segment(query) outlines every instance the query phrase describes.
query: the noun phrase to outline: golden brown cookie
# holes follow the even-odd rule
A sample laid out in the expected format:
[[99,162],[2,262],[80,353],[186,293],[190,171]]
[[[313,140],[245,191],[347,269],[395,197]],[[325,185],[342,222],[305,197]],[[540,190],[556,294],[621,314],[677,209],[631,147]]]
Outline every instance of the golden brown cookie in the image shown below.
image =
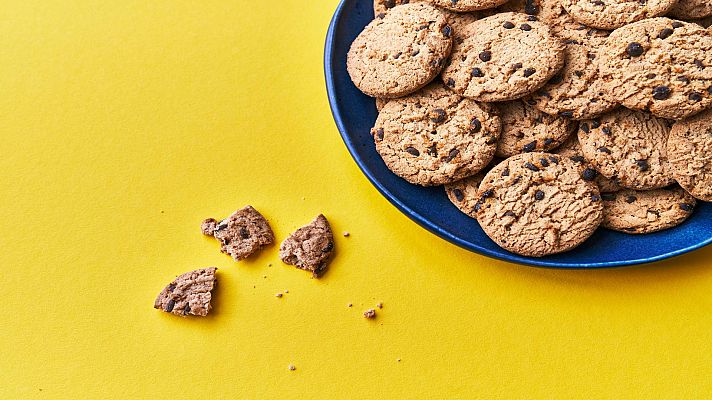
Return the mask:
[[708,110],[691,118],[675,123],[672,128],[667,144],[667,151],[672,175],[681,186],[696,198],[705,201],[712,202],[712,110]]
[[327,269],[328,263],[334,251],[334,243],[333,234],[329,222],[324,216],[320,214],[310,223],[300,228],[284,240],[280,247],[279,255],[281,260],[285,263],[310,272],[316,278],[320,277]]
[[206,316],[209,312],[211,308],[212,291],[217,282],[215,275],[217,268],[211,267],[185,273],[179,276],[162,290],[154,302],[154,308],[170,313],[184,317],[189,315],[198,316]]
[[249,205],[236,211],[230,216],[219,222],[213,218],[209,218],[203,221],[201,225],[201,230],[204,235],[215,237],[221,244],[221,252],[231,255],[236,262],[246,258],[274,242],[274,235],[267,221],[256,209]]
[[671,228],[680,224],[690,217],[696,204],[695,199],[679,187],[668,188],[646,191],[625,190],[615,193],[602,195],[604,202],[604,218],[601,226],[606,228],[632,234],[643,234],[655,232]]
[[594,28],[612,30],[634,22],[649,18],[665,15],[669,11],[677,4],[678,0],[561,0],[561,4],[572,17],[581,23]]

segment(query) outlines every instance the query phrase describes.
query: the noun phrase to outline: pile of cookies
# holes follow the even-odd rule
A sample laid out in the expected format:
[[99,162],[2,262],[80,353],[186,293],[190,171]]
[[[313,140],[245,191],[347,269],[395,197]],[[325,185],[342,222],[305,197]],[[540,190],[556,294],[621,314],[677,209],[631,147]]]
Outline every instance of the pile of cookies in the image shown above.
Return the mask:
[[375,19],[356,37],[346,59],[348,72],[358,89],[375,99],[379,114],[371,131],[377,151],[390,170],[410,183],[425,186],[443,186],[455,207],[477,220],[489,237],[506,250],[523,255],[539,257],[571,250],[587,240],[599,226],[631,234],[651,233],[681,224],[692,214],[698,200],[712,202],[712,1],[702,0],[374,0]]

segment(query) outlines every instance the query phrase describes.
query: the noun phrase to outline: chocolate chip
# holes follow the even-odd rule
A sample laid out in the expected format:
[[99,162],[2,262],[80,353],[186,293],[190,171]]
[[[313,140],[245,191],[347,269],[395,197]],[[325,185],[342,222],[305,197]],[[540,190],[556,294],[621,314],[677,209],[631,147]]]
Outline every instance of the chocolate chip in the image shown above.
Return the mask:
[[536,140],[532,142],[525,145],[522,150],[526,153],[531,152],[535,150],[537,145],[537,141]]
[[396,6],[396,4],[395,0],[386,0],[384,3],[385,7],[388,9],[392,8]]
[[636,164],[642,172],[643,171],[648,171],[650,166],[647,160],[636,160]]
[[516,217],[516,215],[513,211],[509,210],[504,213],[504,216],[511,217]]
[[446,25],[442,28],[442,32],[444,36],[448,38],[450,37],[452,33],[452,27],[451,29],[450,25]]
[[431,121],[435,122],[436,123],[441,123],[445,121],[446,119],[447,114],[446,114],[445,110],[439,108],[431,111],[430,116]]
[[379,19],[383,19],[385,17],[385,13],[379,13],[380,14],[376,15],[376,18]]
[[583,163],[585,162],[585,158],[582,156],[573,156],[569,157],[570,160],[579,163]]
[[456,83],[454,79],[450,78],[448,78],[447,83],[446,81],[447,86],[452,87],[454,87]]
[[600,127],[600,122],[597,120],[592,120],[591,123],[591,128],[594,129],[598,129],[596,128]]
[[483,62],[487,62],[491,60],[491,55],[492,57],[491,51],[481,51],[483,52],[479,53],[479,57]]
[[607,147],[603,146],[597,149],[598,151],[607,154],[611,154],[611,152]]
[[554,140],[550,138],[546,138],[544,141],[544,145],[548,147],[552,145],[554,142]]
[[377,130],[376,135],[379,141],[383,140],[384,136],[384,129],[380,128],[378,129]]
[[553,156],[549,156],[548,158],[551,162],[555,164],[559,164],[559,159],[557,157]]
[[712,86],[711,86],[707,88],[707,92],[711,95],[712,95]]
[[696,59],[692,62],[701,70],[705,68],[705,66],[701,60],[697,59]]
[[657,75],[654,73],[648,73],[646,76],[647,79],[654,79]]
[[586,133],[588,133],[590,132],[590,128],[588,124],[586,123],[581,123],[580,126],[580,130]]
[[606,194],[602,194],[601,196],[604,201],[613,201],[617,198],[616,194],[612,193],[604,193]]
[[481,198],[482,199],[484,199],[492,197],[494,195],[494,191],[493,189],[489,189],[482,193]]
[[694,93],[690,93],[688,97],[689,99],[689,100],[697,102],[702,101],[702,95],[696,92],[692,92]]
[[586,181],[593,181],[598,175],[598,171],[592,168],[586,168],[582,173],[582,178]]
[[475,117],[476,118],[472,118],[470,122],[470,132],[473,133],[477,133],[481,131],[482,125],[480,121]]
[[665,39],[672,35],[674,32],[674,30],[669,28],[666,28],[661,31],[660,32],[658,36],[659,39]]
[[601,200],[601,196],[596,194],[592,194],[594,195],[591,195],[591,201],[595,203],[595,202],[599,202]]
[[571,111],[563,111],[558,114],[562,117],[568,118],[572,118],[573,116],[573,112]]
[[[538,18],[537,17],[533,15],[529,15],[527,18],[527,20],[531,22],[538,21]],[[525,7],[525,12],[527,12],[526,9]],[[535,11],[534,13],[536,13]]]
[[633,57],[637,57],[641,56],[644,52],[644,48],[641,44],[636,42],[632,42],[627,46],[626,51],[629,56]]
[[625,200],[628,204],[631,204],[638,200],[636,196],[627,196]]
[[176,286],[175,284],[170,284],[168,287],[168,291],[171,292],[173,292],[175,290]]
[[679,76],[678,75],[677,80],[686,83],[684,84],[689,84],[690,82],[689,78],[688,78],[685,76]]
[[420,152],[416,149],[413,147],[407,147],[405,150],[405,151],[414,156],[419,156],[420,154]]
[[432,144],[428,149],[428,154],[434,157],[438,157],[437,144]]
[[454,189],[453,192],[453,194],[458,202],[462,202],[464,200],[464,196],[463,192],[459,189]]
[[525,167],[530,170],[535,172],[539,172],[540,170],[540,168],[533,164],[529,162],[528,162],[524,164]]
[[683,211],[688,212],[692,212],[694,208],[694,206],[690,204],[686,203],[680,203],[679,206]]
[[679,28],[683,26],[684,24],[678,21],[673,21],[675,22],[671,22],[673,23],[671,24],[673,28]]
[[446,162],[450,162],[451,161],[459,154],[459,150],[457,149],[452,149],[449,153],[445,160]]
[[525,68],[523,72],[524,77],[528,77],[534,74],[537,71],[533,68]]
[[413,57],[417,56],[420,52],[420,51],[421,50],[418,49],[414,50],[411,54],[412,58]]
[[480,211],[482,205],[481,202],[477,202],[474,207],[474,211],[476,212]]
[[520,26],[520,29],[524,31],[531,31],[532,27],[528,24],[525,23]]
[[183,315],[188,315],[190,313],[191,309],[190,305],[188,304],[187,303],[183,311]]
[[670,97],[671,91],[669,87],[665,86],[658,86],[653,89],[653,98],[657,100],[664,100]]
[[545,158],[540,158],[539,163],[544,167],[548,167],[550,165],[548,160]]
[[506,21],[503,25],[504,28],[507,29],[511,29],[515,27],[515,26],[512,22],[508,21]]
[[537,6],[534,1],[535,0],[526,0],[524,9],[525,13],[530,15],[531,16],[533,15],[538,14],[539,10]]
[[562,75],[558,74],[556,75],[550,79],[548,83],[551,84],[557,84],[562,82],[563,80],[563,79]]
[[218,225],[217,225],[214,231],[215,232],[223,230],[227,228],[228,226],[228,224],[226,223],[222,223]]
[[172,299],[170,299],[166,305],[165,310],[167,312],[172,312],[173,309],[175,305],[175,301]]
[[607,135],[611,135],[611,133],[612,133],[610,128],[608,127],[603,127],[601,130],[603,134]]
[[535,193],[535,196],[534,196],[537,201],[540,201],[544,199],[545,195],[543,191],[539,190],[538,189]]
[[471,72],[471,76],[476,77],[483,77],[484,75],[484,74],[480,68],[474,67]]
[[526,102],[528,105],[533,106],[537,104],[536,100],[529,98],[531,99],[527,99]]
[[509,168],[505,168],[502,172],[501,176],[504,177],[509,176],[510,173]]
[[245,227],[241,227],[239,232],[242,239],[247,239],[250,237],[250,233],[249,232]]
[[512,70],[515,71],[522,68],[523,66],[523,64],[521,63],[516,63],[512,65]]

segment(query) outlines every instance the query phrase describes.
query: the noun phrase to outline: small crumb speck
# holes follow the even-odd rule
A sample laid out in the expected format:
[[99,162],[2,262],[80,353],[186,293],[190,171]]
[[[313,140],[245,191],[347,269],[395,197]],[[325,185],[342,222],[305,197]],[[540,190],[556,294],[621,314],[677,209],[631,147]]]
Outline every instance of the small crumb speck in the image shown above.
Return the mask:
[[271,267],[273,265],[270,263],[269,262],[268,267]]
[[344,237],[349,237],[350,235],[350,233],[348,231],[344,231],[343,234]]
[[275,297],[280,298],[284,295],[281,293],[277,293],[276,292]]
[[348,308],[349,306],[349,308],[353,306],[353,304],[352,303],[348,303],[347,306]]
[[401,359],[399,358],[398,357],[397,362],[401,362]]
[[375,309],[367,309],[363,314],[365,319],[372,319],[376,317],[376,313]]
[[292,364],[291,364],[288,366],[288,370],[291,371],[297,370],[296,369],[296,367]]
[[289,293],[289,290],[284,290],[284,293]]
[[265,279],[268,277],[265,275],[263,275],[263,278]]
[[384,308],[383,307],[383,303],[382,302],[378,302],[380,303],[377,303],[376,307],[380,309]]

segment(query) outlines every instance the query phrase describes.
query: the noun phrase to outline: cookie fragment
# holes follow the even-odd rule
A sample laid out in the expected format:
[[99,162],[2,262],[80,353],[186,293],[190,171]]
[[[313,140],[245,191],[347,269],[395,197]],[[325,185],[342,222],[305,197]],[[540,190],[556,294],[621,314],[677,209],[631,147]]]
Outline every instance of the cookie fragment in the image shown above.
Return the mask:
[[200,316],[205,316],[209,313],[211,306],[212,291],[217,282],[215,274],[217,268],[210,267],[185,273],[179,276],[162,290],[154,302],[154,308],[170,313],[184,317],[189,315]]
[[673,126],[667,144],[667,149],[672,175],[679,184],[689,193],[700,200],[712,202],[712,110],[708,110],[689,119],[677,122]]
[[332,231],[326,217],[320,214],[310,223],[300,228],[284,240],[281,244],[279,254],[280,258],[284,263],[295,266],[300,269],[306,270],[312,272],[313,277],[318,278],[326,271],[328,262],[334,251],[334,241]]
[[601,225],[606,228],[631,234],[643,234],[655,232],[674,227],[682,223],[692,215],[696,202],[693,197],[677,186],[668,188],[646,191],[624,190],[608,196],[603,196],[604,206],[604,219]]
[[204,235],[213,236],[221,243],[221,252],[231,255],[236,262],[246,258],[274,242],[274,235],[267,221],[256,209],[249,205],[236,211],[227,218],[219,222],[212,218],[205,219],[201,225],[201,230]]
[[415,3],[393,7],[388,13],[377,16],[358,36],[352,44],[347,56],[347,70],[354,84],[363,92],[372,97],[389,98],[400,97],[414,92],[423,87],[439,74],[451,50],[452,40],[452,29],[448,24],[444,14],[432,6],[424,3]]
[[582,178],[578,168],[570,159],[549,153],[524,153],[512,157],[504,161],[488,172],[479,188],[479,200],[476,206],[477,220],[487,235],[500,246],[508,251],[527,256],[540,257],[573,249],[590,237],[600,224],[603,217],[599,190],[595,184]]

